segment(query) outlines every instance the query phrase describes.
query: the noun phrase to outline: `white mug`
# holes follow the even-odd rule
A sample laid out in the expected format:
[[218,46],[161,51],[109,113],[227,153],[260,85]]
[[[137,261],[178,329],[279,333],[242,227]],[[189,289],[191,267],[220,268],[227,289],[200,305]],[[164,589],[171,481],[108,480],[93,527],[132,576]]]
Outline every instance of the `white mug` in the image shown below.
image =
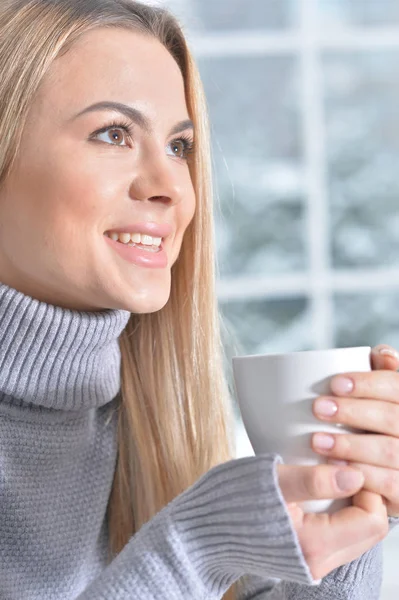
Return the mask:
[[[341,433],[355,431],[339,424],[332,424],[321,421],[313,415],[312,406],[315,399],[321,395],[331,395],[329,384],[331,377],[337,374],[349,372],[366,372],[371,370],[370,354],[372,347],[354,347],[315,351],[306,351],[283,354],[257,355],[233,357],[233,372],[238,402],[244,425],[255,454],[276,453],[281,456],[285,464],[314,465],[326,463],[327,459],[313,451],[311,445],[311,437],[314,432],[324,432]],[[325,512],[332,513],[352,503],[350,499],[335,500],[327,499],[303,502],[301,506],[305,512]]]

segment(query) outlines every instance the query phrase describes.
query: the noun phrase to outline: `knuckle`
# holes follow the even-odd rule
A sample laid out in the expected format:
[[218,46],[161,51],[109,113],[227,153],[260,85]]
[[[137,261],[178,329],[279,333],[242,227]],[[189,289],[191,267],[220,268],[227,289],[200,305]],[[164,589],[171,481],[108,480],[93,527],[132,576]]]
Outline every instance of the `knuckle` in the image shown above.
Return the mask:
[[383,495],[387,498],[392,501],[399,501],[399,473],[395,471],[390,472],[388,471],[383,480],[383,485],[382,483],[383,491]]
[[378,541],[382,541],[385,538],[389,531],[389,523],[387,517],[382,515],[374,515],[374,517],[371,521],[370,528],[370,534],[375,537]]
[[395,436],[399,437],[399,406],[395,404],[391,403],[386,403],[387,407],[384,407],[382,423],[383,430],[390,433]]
[[325,545],[320,538],[313,537],[313,539],[310,539],[307,545],[304,553],[309,564],[317,565],[323,557],[325,549]]
[[335,438],[334,454],[339,458],[340,457],[345,458],[349,454],[351,447],[350,435],[343,433],[338,432]]
[[360,377],[361,381],[356,381],[356,383],[359,383],[359,388],[361,384],[361,393],[363,397],[373,397],[373,393],[375,386],[375,379],[376,375],[374,371],[369,373],[362,373]]
[[324,513],[306,514],[307,525],[299,535],[300,541],[304,556],[314,579],[320,579],[327,575],[329,571],[333,570],[334,566],[329,569],[328,564],[331,559],[331,541],[329,515]]
[[385,371],[385,375],[387,384],[390,386],[394,394],[398,394],[399,392],[399,382],[398,371],[389,369],[388,371]]
[[321,469],[315,468],[311,473],[307,483],[308,487],[308,491],[311,497],[317,498],[321,498],[325,495],[328,490],[326,490],[326,480],[323,468]]
[[345,453],[349,452],[350,451],[352,447],[351,440],[351,435],[346,434],[342,434],[342,435],[337,436],[340,440],[341,441],[340,450]]
[[343,401],[338,397],[333,399],[337,405],[337,410],[334,416],[334,420],[340,424],[344,424],[348,422],[353,416],[352,405],[347,403]]
[[[303,541],[302,545],[304,554],[307,560],[313,564],[320,564],[328,553],[329,546],[328,539],[328,528],[329,526],[327,514],[308,514],[308,523],[311,523],[310,528],[310,532]],[[317,535],[313,534],[317,530]]]
[[399,454],[398,439],[391,437],[387,437],[385,441],[385,459],[389,466],[399,466]]

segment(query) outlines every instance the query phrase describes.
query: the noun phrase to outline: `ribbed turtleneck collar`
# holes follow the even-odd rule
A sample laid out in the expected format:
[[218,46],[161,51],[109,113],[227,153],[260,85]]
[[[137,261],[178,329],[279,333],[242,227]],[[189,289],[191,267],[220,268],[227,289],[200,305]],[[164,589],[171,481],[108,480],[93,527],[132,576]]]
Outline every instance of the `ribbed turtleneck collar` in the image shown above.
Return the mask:
[[107,310],[95,312],[74,311],[45,303],[32,298],[0,282],[0,402],[20,401],[52,409],[75,411],[103,406],[116,396],[120,387],[120,369],[121,357],[118,339],[129,319],[130,312],[123,310]]

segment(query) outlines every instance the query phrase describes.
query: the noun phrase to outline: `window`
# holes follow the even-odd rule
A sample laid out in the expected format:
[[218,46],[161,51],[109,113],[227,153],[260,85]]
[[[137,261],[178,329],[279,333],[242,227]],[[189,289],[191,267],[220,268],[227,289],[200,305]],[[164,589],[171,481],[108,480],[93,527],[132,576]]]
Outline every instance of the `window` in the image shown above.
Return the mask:
[[[399,331],[391,312],[382,313],[377,298],[391,306],[399,286],[399,178],[396,173],[399,160],[399,3],[395,0],[237,0],[163,0],[183,21],[203,78],[211,116],[216,186],[220,207],[216,209],[218,256],[221,274],[218,288],[221,311],[232,324],[233,335],[247,352],[287,351],[384,342],[399,346]],[[260,325],[261,342],[251,335],[254,318]]]
[[[215,212],[220,276],[218,287],[220,309],[232,332],[225,339],[228,358],[237,353],[281,352],[386,343],[399,347],[399,114],[399,0],[185,0],[163,0],[183,21],[203,78],[211,115],[216,185],[220,206]],[[399,533],[395,531],[386,542],[386,564],[382,600],[398,597],[395,567],[398,555],[392,544]],[[249,451],[242,437],[241,454]],[[239,439],[243,428],[238,422]]]

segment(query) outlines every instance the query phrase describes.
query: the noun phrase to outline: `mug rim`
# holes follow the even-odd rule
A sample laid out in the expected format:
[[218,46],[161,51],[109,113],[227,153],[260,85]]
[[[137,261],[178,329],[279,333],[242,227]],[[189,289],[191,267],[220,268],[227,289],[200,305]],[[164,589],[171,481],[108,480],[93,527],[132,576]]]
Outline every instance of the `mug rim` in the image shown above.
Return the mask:
[[236,361],[241,360],[257,358],[277,358],[279,359],[287,357],[300,355],[307,354],[305,355],[317,354],[317,355],[337,352],[341,352],[357,350],[367,350],[371,351],[371,346],[354,346],[356,347],[333,348],[329,349],[311,350],[298,351],[283,353],[256,354],[236,356],[232,357],[232,362]]

